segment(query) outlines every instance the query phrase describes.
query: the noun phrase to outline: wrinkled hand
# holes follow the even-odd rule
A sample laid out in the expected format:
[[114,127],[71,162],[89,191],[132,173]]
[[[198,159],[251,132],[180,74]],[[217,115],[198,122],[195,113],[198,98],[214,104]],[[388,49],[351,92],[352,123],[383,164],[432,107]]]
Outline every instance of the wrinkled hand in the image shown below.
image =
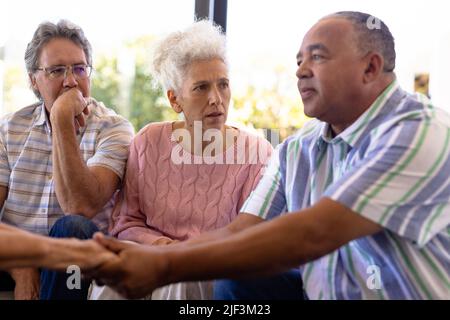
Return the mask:
[[40,274],[38,269],[30,268],[22,268],[20,269],[11,269],[10,273],[15,282],[15,286],[14,295],[15,300],[39,300],[40,282]]
[[51,115],[55,115],[55,118],[52,119],[53,121],[59,117],[74,119],[75,132],[78,132],[79,128],[86,126],[86,117],[89,113],[88,107],[92,100],[89,98],[83,97],[82,93],[76,88],[71,88],[59,96],[55,101],[51,109]]
[[155,247],[123,242],[116,239],[103,236],[100,232],[93,237],[101,245],[118,255],[118,259],[112,260],[107,262],[91,272],[87,276],[96,280],[99,285],[107,285],[113,288],[120,294],[131,299],[144,297],[151,293],[156,288],[164,284],[165,274],[167,270],[167,263],[161,250]]

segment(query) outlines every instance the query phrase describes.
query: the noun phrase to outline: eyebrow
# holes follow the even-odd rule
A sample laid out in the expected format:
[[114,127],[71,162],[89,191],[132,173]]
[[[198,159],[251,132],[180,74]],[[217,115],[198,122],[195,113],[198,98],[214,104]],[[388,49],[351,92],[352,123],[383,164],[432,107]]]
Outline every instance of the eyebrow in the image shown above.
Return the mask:
[[[71,64],[69,65],[88,65],[88,63],[83,61],[82,61],[80,62],[79,62]],[[67,65],[62,63],[59,63],[51,65],[51,67],[58,67],[65,66]]]
[[[193,86],[205,84],[207,84],[211,81],[205,80],[201,80],[196,82],[195,83],[194,81]],[[229,82],[229,79],[225,77],[218,79],[218,81],[225,81]]]
[[[321,50],[327,53],[329,53],[329,52],[328,48],[324,45],[320,43],[315,43],[317,44],[312,44],[307,47],[306,51],[311,52],[315,50]],[[299,52],[297,55],[297,59],[303,56],[302,52]]]

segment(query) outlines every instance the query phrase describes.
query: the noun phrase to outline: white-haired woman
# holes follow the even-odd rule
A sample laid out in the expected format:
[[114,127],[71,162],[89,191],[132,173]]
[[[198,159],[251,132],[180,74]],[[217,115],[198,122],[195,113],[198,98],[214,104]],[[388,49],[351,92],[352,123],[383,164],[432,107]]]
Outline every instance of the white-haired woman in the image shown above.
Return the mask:
[[[189,239],[202,233],[225,226],[235,218],[244,202],[258,182],[260,174],[272,151],[270,144],[264,139],[240,129],[226,125],[230,96],[230,84],[226,54],[225,37],[218,27],[207,21],[197,21],[183,31],[172,33],[160,42],[155,49],[153,63],[154,74],[166,90],[169,101],[174,111],[183,115],[184,120],[149,124],[138,133],[131,146],[124,186],[112,218],[111,234],[121,239],[149,245],[165,245]],[[192,282],[172,285],[156,290],[151,299],[212,299],[212,282]],[[113,293],[96,288],[92,298],[116,298]]]

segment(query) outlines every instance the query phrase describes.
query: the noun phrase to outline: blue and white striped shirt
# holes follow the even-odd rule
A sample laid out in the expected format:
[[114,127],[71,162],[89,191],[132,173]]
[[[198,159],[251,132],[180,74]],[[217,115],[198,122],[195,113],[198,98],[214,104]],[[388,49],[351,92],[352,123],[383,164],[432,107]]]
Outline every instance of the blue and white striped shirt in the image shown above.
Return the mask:
[[[1,220],[6,223],[31,232],[47,235],[56,220],[64,215],[56,197],[53,175],[52,158],[52,140],[51,129],[43,104],[39,103],[24,108],[12,114],[5,116],[0,122],[0,185],[8,187],[8,194],[4,206],[4,211]],[[122,179],[124,172],[130,143],[134,133],[132,125],[126,120],[94,99],[89,107],[90,113],[85,127],[80,128],[80,132],[77,136],[82,157],[88,166],[101,166],[111,170]],[[113,203],[112,199],[105,206],[92,220],[102,230],[106,232]]]
[[385,228],[379,233],[352,241],[333,252],[300,267],[306,292],[311,299],[450,299],[450,116],[442,110],[434,107],[424,97],[407,94],[394,81],[358,120],[336,137],[331,137],[329,125],[314,119],[296,134],[278,146],[261,181],[241,210],[268,219],[289,212],[297,211],[312,206],[323,197],[329,197]]

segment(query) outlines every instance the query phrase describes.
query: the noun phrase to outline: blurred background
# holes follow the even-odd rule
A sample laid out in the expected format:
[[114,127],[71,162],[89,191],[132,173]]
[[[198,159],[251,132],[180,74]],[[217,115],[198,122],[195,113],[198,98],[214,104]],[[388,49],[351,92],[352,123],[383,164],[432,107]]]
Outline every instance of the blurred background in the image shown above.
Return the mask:
[[[450,111],[450,85],[450,24],[446,23],[445,1],[437,0],[422,1],[418,0],[402,1],[382,0],[372,1],[350,0],[323,0],[314,2],[297,0],[228,0],[226,26],[229,55],[232,96],[228,123],[251,129],[272,129],[280,133],[281,140],[302,126],[308,119],[304,116],[302,104],[296,86],[296,55],[305,32],[321,17],[334,11],[350,10],[363,11],[374,15],[383,20],[390,28],[396,40],[397,58],[396,74],[402,87],[409,91],[417,91],[429,96],[435,104]],[[169,107],[164,93],[153,81],[148,70],[151,46],[156,39],[174,30],[185,27],[194,20],[196,0],[79,0],[70,4],[55,0],[41,0],[33,2],[25,0],[7,0],[1,2],[0,19],[0,116],[14,111],[37,101],[29,87],[23,59],[25,49],[39,23],[45,20],[56,22],[60,19],[68,19],[81,26],[93,46],[94,70],[92,77],[92,95],[130,120],[137,131],[149,122],[176,119],[177,115]]]

